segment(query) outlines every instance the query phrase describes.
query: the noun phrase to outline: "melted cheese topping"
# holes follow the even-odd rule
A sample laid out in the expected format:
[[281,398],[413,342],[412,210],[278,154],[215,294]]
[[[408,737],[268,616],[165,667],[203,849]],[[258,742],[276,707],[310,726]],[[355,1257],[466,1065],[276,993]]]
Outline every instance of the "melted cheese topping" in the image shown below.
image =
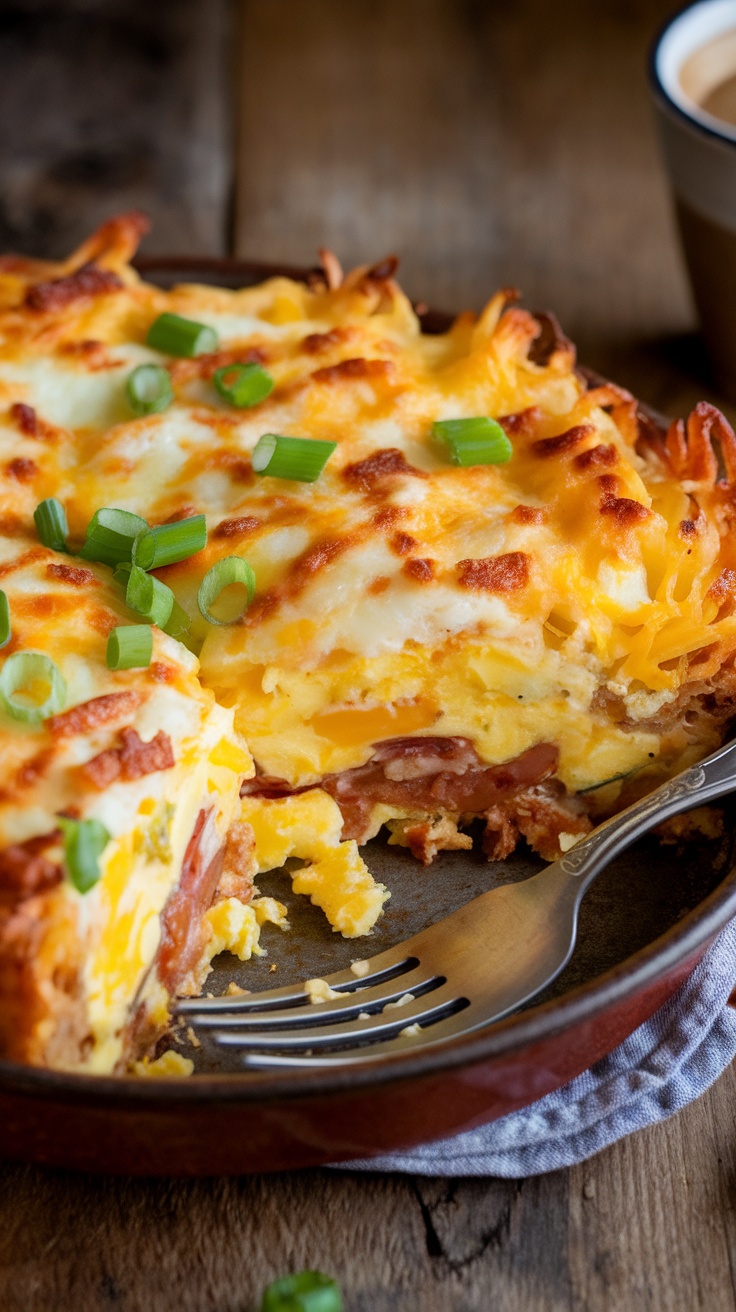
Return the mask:
[[[301,786],[369,761],[375,742],[410,734],[468,737],[485,763],[503,763],[543,740],[559,746],[559,778],[573,792],[634,771],[680,768],[713,745],[708,720],[660,719],[683,691],[728,678],[736,639],[733,513],[736,439],[707,406],[664,440],[640,424],[632,397],[612,386],[585,388],[564,341],[535,361],[538,322],[497,294],[479,318],[464,314],[441,336],[423,336],[410,304],[390,277],[358,269],[333,290],[278,278],[239,292],[185,285],[165,292],[140,282],[128,263],[139,230],[135,218],[108,223],[64,264],[0,260],[0,583],[11,599],[13,650],[30,647],[53,654],[67,681],[70,706],[120,690],[141,694],[125,720],[146,740],[165,731],[174,746],[176,769],[79,795],[80,766],[110,746],[115,726],[102,724],[57,737],[40,769],[39,732],[0,717],[5,782],[0,798],[0,842],[6,846],[44,832],[70,805],[104,821],[112,836],[100,883],[85,897],[63,889],[89,942],[86,979],[94,1034],[93,1069],[115,1062],[125,1012],[157,949],[161,916],[203,796],[214,809],[207,842],[220,839],[235,808],[239,779],[253,770],[238,734],[246,738],[261,771]],[[127,614],[108,572],[38,546],[32,511],[45,496],[58,496],[67,511],[73,544],[101,505],[131,509],[154,523],[203,511],[210,533],[205,551],[158,573],[193,617],[191,652],[157,632],[152,670],[110,673],[103,657],[108,629]],[[333,927],[348,935],[367,933],[381,910],[386,891],[373,882],[353,844],[340,842],[340,811],[324,792],[316,789],[276,802],[244,798],[241,815],[253,825],[262,870],[299,857],[293,885],[323,908]],[[223,628],[206,625],[195,605],[199,583],[215,560],[243,555],[256,571],[257,597],[242,621]],[[456,468],[431,433],[435,420],[479,415],[502,419],[514,452],[505,465]],[[265,431],[334,441],[338,447],[315,484],[255,476],[251,452]],[[150,323],[167,310],[215,327],[220,347],[212,357],[171,360],[145,345]],[[251,409],[233,409],[212,387],[214,369],[237,360],[260,360],[276,382],[271,397]],[[169,368],[175,400],[165,412],[137,419],[128,408],[124,384],[132,368],[147,360]],[[226,900],[210,913],[211,942],[247,956],[258,947],[257,911]],[[728,476],[719,483],[710,435],[721,436]]]
[[[52,489],[64,503],[77,536],[99,505],[120,505],[158,522],[187,508],[207,513],[209,546],[191,561],[159,572],[194,617],[203,680],[235,714],[261,769],[301,785],[366,761],[376,740],[409,732],[468,736],[488,763],[505,760],[545,737],[561,746],[560,779],[573,790],[639,767],[661,752],[660,736],[645,723],[687,680],[696,657],[706,678],[733,648],[736,622],[710,591],[730,566],[723,497],[713,484],[678,478],[659,445],[638,442],[632,402],[617,388],[584,388],[563,345],[541,366],[529,357],[537,323],[497,295],[477,321],[465,315],[443,336],[423,337],[410,305],[394,283],[355,273],[338,290],[312,290],[281,277],[238,293],[191,285],[164,292],[139,282],[124,262],[125,242],[108,234],[96,258],[125,284],[120,290],[70,304],[61,315],[16,308],[24,287],[41,275],[18,267],[0,278],[0,395],[34,408],[54,440],[21,436],[11,417],[0,426],[0,450],[33,460],[37,470],[23,483],[0,479],[0,510],[25,522],[40,495]],[[430,434],[434,420],[476,414],[521,416],[509,424],[514,456],[507,465],[456,468]],[[215,629],[197,617],[196,592],[202,575],[217,557],[243,554],[255,569],[259,595],[243,623]],[[249,456],[264,431],[334,440],[339,446],[317,483],[302,484],[253,475]],[[221,352],[208,360],[169,360],[144,345],[147,327],[163,309],[194,318],[216,328]],[[272,396],[253,409],[234,410],[213,390],[211,373],[224,358],[260,359],[276,381]],[[126,409],[124,382],[132,365],[152,359],[170,367],[176,402],[162,414],[134,419]],[[599,688],[622,700],[632,727],[600,707]],[[47,278],[78,267],[72,262],[44,269]],[[524,562],[516,578],[507,560]]]

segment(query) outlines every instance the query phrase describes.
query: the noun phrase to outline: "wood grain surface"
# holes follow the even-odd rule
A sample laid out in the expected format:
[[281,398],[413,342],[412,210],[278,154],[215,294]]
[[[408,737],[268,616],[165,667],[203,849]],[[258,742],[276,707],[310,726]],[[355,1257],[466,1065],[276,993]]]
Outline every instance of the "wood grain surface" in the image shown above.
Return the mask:
[[[318,244],[330,243],[348,264],[397,250],[411,294],[445,306],[479,305],[496,285],[518,284],[531,306],[552,305],[581,346],[581,356],[665,411],[681,411],[702,395],[715,400],[696,337],[652,128],[643,71],[646,47],[671,0],[518,0],[512,5],[471,0],[242,0],[238,17],[224,0],[88,0],[40,5],[29,0],[0,12],[0,105],[6,129],[0,140],[0,245],[58,254],[114,209],[141,204],[157,219],[149,249],[215,251],[225,248],[230,223],[229,68],[236,48],[237,127],[235,245],[239,254],[309,262]],[[736,1076],[731,1069],[697,1105],[572,1169],[529,1180],[430,1180],[324,1171],[240,1180],[150,1181],[85,1177],[6,1164],[0,1177],[0,1308],[4,1311],[251,1312],[265,1283],[288,1270],[317,1265],[342,1280],[348,1312],[720,1312],[736,1308]]]
[[133,1312],[256,1312],[264,1283],[287,1271],[315,1265],[339,1278],[347,1294],[347,1312],[697,1312],[729,1312],[735,1305],[732,1274],[736,1255],[734,1211],[736,1081],[731,1070],[702,1101],[674,1119],[615,1146],[577,1168],[526,1180],[435,1180],[312,1171],[275,1177],[193,1181],[104,1179],[6,1165],[0,1191],[0,1306],[13,1312],[114,1309]]
[[52,257],[66,253],[99,223],[115,212],[135,207],[147,210],[155,226],[144,247],[150,253],[186,250],[218,254],[226,241],[232,176],[232,81],[231,77],[232,15],[227,0],[13,0],[0,6],[0,247]]
[[649,42],[673,6],[672,0],[515,0],[514,5],[470,0],[243,0],[241,29],[239,163],[236,191],[236,241],[239,254],[311,262],[319,245],[331,245],[347,266],[397,252],[402,280],[412,296],[446,308],[477,308],[498,286],[517,286],[531,308],[553,307],[587,363],[627,385],[656,408],[688,408],[708,390],[702,354],[692,336],[694,323],[655,134],[644,69]]

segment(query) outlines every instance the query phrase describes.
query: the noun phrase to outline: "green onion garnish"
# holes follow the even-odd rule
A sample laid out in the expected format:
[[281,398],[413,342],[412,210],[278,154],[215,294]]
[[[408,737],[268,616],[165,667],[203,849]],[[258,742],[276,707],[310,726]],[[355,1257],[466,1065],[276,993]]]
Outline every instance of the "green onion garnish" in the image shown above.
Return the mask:
[[625,772],[618,773],[592,785],[587,786],[582,789],[578,789],[578,793],[582,794],[594,791],[610,784],[627,778],[636,773],[639,767]]
[[64,678],[53,660],[45,653],[29,650],[14,653],[7,657],[0,673],[0,696],[4,708],[11,717],[24,723],[37,724],[60,711],[65,703],[67,692]]
[[131,625],[117,627],[109,633],[106,656],[108,668],[115,670],[135,668],[144,668],[150,665],[153,647],[153,633],[150,625]]
[[318,1271],[302,1271],[273,1282],[265,1290],[262,1298],[261,1312],[343,1312],[343,1302],[340,1289],[336,1281]]
[[134,564],[129,571],[126,589],[126,602],[127,606],[150,622],[162,628],[169,620],[173,609],[174,595],[171,589],[158,579],[145,572]]
[[87,528],[85,543],[78,553],[83,558],[112,566],[122,562],[130,562],[133,543],[137,536],[148,529],[147,522],[141,517],[125,510],[114,508],[102,508],[95,513]]
[[164,624],[160,626],[166,634],[180,641],[184,641],[189,632],[191,624],[191,619],[187,612],[179,604],[174,597],[172,610],[168,621]]
[[192,621],[183,606],[178,605],[178,602],[174,596],[172,611],[164,625],[160,625],[164,632],[181,643],[188,637]]
[[201,514],[186,519],[142,531],[134,542],[131,560],[143,570],[158,568],[187,559],[204,548],[207,541],[206,518]]
[[34,520],[40,541],[47,547],[64,553],[67,549],[68,524],[64,508],[56,498],[49,498],[39,503],[34,512]]
[[214,385],[221,396],[232,405],[239,408],[254,406],[270,395],[274,386],[274,381],[270,374],[257,363],[236,363],[217,369],[213,376]]
[[211,327],[178,315],[167,312],[158,316],[149,329],[146,341],[149,346],[166,354],[182,357],[192,357],[214,352],[218,347],[218,337],[216,331]]
[[99,859],[110,840],[111,836],[102,822],[96,819],[78,820],[65,817],[58,817],[58,823],[63,835],[64,862],[69,879],[78,892],[87,893],[100,878]]
[[148,363],[136,367],[128,377],[126,385],[127,396],[130,407],[135,414],[141,416],[164,411],[171,404],[173,397],[170,375],[166,369],[159,365]]
[[436,421],[432,427],[432,435],[446,444],[450,451],[450,459],[455,465],[469,466],[505,463],[511,458],[513,451],[511,444],[501,425],[488,416]]
[[9,603],[6,593],[0,589],[0,648],[5,647],[10,640],[11,634],[11,625]]
[[330,456],[337,446],[336,442],[279,435],[269,433],[260,437],[252,453],[252,469],[259,474],[312,483],[318,478]]
[[[233,556],[220,559],[205,575],[198,591],[198,605],[201,613],[205,620],[214,625],[224,625],[234,623],[244,614],[255,594],[255,575],[249,563],[241,557]],[[234,584],[245,587],[247,595],[245,605],[239,605],[235,613],[222,618],[216,617],[210,609],[223,590]]]
[[[189,632],[191,624],[190,616],[179,604],[170,589],[154,577],[152,581],[161,589],[166,588],[167,592],[171,593],[172,605],[168,619],[162,623],[155,621],[164,632],[182,642]],[[137,567],[126,563],[122,563],[116,567],[114,574],[115,579],[126,589],[126,603],[135,610],[127,596],[128,582],[134,570],[146,577],[150,577]]]

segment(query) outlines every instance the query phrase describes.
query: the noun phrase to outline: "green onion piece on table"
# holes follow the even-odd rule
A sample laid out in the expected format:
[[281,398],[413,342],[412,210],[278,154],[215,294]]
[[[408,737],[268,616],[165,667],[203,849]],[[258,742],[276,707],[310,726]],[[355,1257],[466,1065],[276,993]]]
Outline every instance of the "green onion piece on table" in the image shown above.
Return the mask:
[[[255,594],[256,581],[254,572],[249,563],[241,557],[232,556],[219,560],[205,575],[200,586],[198,596],[198,605],[203,618],[213,625],[223,625],[235,623],[246,611]],[[246,600],[244,605],[240,604],[236,612],[223,619],[213,614],[211,608],[225,588],[235,584],[242,585],[246,590]]]
[[167,312],[158,316],[149,329],[146,340],[149,346],[163,353],[179,357],[193,357],[214,352],[218,347],[218,337],[216,331],[209,326],[172,313]]
[[452,463],[463,466],[471,466],[506,463],[514,453],[511,444],[501,425],[495,420],[487,416],[476,417],[438,421],[433,424],[432,434],[449,448]]
[[135,540],[131,558],[133,563],[146,571],[178,562],[187,559],[204,548],[207,540],[206,517],[201,514],[150,529],[146,527]]
[[40,541],[47,547],[63,553],[67,550],[68,525],[65,510],[61,503],[55,498],[48,498],[39,503],[34,512],[34,520]]
[[257,442],[251,457],[253,471],[259,474],[312,483],[318,478],[336,447],[336,442],[317,439],[309,439],[265,433]]
[[343,1312],[344,1306],[340,1289],[336,1281],[318,1271],[303,1271],[275,1281],[266,1288],[262,1297],[261,1312]]
[[153,633],[150,625],[131,625],[117,627],[110,632],[108,639],[106,657],[108,668],[115,670],[135,668],[147,668],[150,664],[153,648]]
[[7,595],[3,590],[0,590],[0,648],[5,647],[10,640],[11,634],[11,624],[9,603]]
[[143,416],[164,411],[173,401],[173,392],[170,376],[167,370],[159,365],[148,363],[136,367],[128,377],[126,384],[126,393],[131,410],[138,416]]
[[7,713],[16,720],[30,724],[37,724],[59,712],[65,704],[67,693],[65,681],[54,661],[44,653],[36,651],[23,651],[14,653],[7,657],[0,673],[0,698]]
[[128,577],[126,591],[126,603],[129,608],[142,616],[151,623],[163,628],[170,618],[174,602],[174,594],[167,585],[136,566],[132,565]]
[[133,544],[137,536],[148,529],[147,523],[143,518],[128,511],[116,508],[102,508],[95,513],[87,528],[85,543],[78,553],[82,558],[113,566],[123,562],[130,562]]
[[270,374],[257,363],[245,363],[237,362],[218,369],[213,376],[214,385],[219,394],[232,405],[239,408],[252,407],[268,397],[274,388],[274,381]]
[[100,875],[99,860],[111,837],[105,826],[97,819],[78,820],[59,816],[58,821],[63,837],[64,863],[69,880],[79,893],[86,893],[98,882]]

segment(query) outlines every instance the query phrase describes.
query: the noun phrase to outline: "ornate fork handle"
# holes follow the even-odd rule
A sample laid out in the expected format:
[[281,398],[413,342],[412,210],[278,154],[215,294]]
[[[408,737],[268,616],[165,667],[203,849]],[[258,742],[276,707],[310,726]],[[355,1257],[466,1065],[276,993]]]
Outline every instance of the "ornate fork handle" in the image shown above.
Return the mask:
[[599,871],[637,838],[655,825],[681,812],[717,799],[736,788],[736,741],[720,748],[710,756],[665,783],[600,826],[556,863],[559,869],[580,881],[579,895]]

